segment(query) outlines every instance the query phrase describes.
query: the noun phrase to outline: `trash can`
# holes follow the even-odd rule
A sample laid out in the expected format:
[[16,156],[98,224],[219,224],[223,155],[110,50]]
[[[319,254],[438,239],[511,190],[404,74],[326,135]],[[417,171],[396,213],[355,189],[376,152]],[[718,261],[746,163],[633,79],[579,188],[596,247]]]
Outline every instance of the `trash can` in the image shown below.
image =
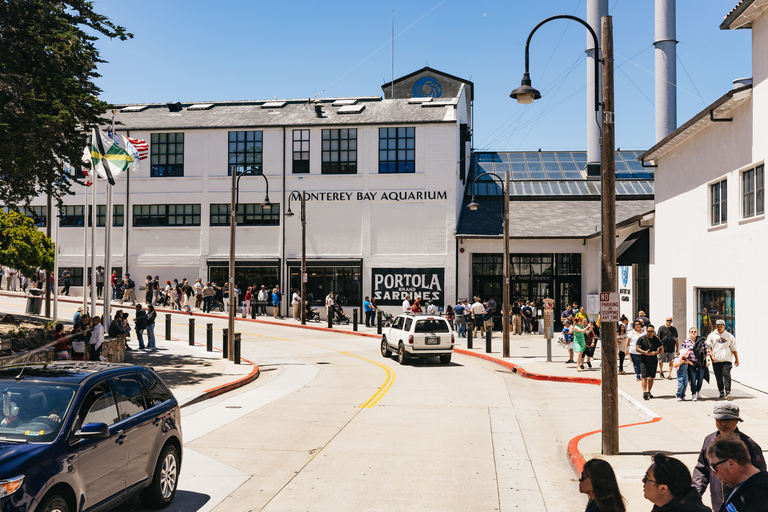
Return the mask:
[[42,293],[42,289],[30,289],[27,302],[26,311],[27,314],[40,315],[43,300]]

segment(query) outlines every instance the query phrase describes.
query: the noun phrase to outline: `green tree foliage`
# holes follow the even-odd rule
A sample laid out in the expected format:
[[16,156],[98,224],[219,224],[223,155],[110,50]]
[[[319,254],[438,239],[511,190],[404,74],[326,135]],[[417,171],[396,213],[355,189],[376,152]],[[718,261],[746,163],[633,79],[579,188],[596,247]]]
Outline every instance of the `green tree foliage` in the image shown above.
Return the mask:
[[6,213],[0,211],[0,264],[19,270],[27,277],[32,277],[38,267],[51,272],[54,266],[54,243],[34,225],[33,220],[18,212],[12,211]]
[[122,27],[114,24],[107,18],[94,12],[92,2],[85,0],[0,0],[0,202],[9,205],[25,203],[37,195],[50,193],[57,201],[70,192],[71,179],[63,174],[62,160],[78,168],[87,140],[87,131],[92,127],[106,122],[99,117],[107,111],[107,104],[98,99],[99,89],[92,81],[99,76],[96,65],[103,62],[95,45],[98,33],[123,40],[132,36]]

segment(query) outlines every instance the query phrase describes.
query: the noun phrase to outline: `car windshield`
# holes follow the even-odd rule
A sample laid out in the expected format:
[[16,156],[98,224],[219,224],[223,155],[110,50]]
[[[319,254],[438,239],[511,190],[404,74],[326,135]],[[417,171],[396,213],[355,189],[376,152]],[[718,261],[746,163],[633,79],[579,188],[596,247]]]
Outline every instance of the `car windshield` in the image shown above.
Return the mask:
[[447,322],[443,320],[433,319],[425,319],[421,320],[418,320],[415,327],[415,333],[446,333],[450,332],[450,328]]
[[74,398],[78,386],[20,380],[9,383],[0,383],[2,409],[0,413],[0,439],[8,441],[33,442],[50,442],[54,440],[61,429]]

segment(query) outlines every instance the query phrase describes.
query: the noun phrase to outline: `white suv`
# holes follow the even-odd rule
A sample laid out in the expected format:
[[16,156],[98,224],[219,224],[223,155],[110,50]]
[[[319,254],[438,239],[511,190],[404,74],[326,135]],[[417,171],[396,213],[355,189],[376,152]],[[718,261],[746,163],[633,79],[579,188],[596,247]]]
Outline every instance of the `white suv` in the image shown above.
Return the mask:
[[392,353],[396,352],[399,364],[406,364],[411,357],[430,357],[439,356],[441,364],[450,364],[455,342],[450,324],[446,319],[440,316],[408,313],[397,316],[390,327],[384,329],[381,341],[381,352],[383,357],[391,357]]

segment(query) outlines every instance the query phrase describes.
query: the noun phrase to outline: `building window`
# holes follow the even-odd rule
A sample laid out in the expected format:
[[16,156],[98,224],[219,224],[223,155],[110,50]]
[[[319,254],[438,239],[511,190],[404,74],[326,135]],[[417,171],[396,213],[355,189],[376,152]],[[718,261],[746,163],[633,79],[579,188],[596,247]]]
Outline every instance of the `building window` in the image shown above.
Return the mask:
[[[270,210],[264,210],[262,204],[258,203],[244,204],[239,202],[237,214],[237,226],[279,226],[280,207],[279,203],[272,203]],[[210,226],[230,226],[230,203],[224,204],[210,204]]]
[[727,180],[723,180],[710,186],[711,221],[712,226],[724,224],[727,222]]
[[151,177],[175,177],[184,175],[184,133],[153,133],[151,136]]
[[[70,286],[79,287],[83,286],[83,267],[69,267],[70,273]],[[60,279],[59,286],[64,286]],[[63,269],[59,272],[63,274]]]
[[735,289],[731,288],[725,288],[721,289],[697,289],[697,308],[698,328],[700,336],[708,336],[711,332],[715,330],[716,321],[721,319],[725,321],[727,331],[736,337],[735,326]]
[[200,204],[176,204],[172,205],[133,205],[133,223],[134,227],[177,226],[200,226],[201,209]]
[[415,173],[415,127],[402,127],[400,128],[379,128],[379,173]]
[[47,206],[25,206],[20,209],[21,213],[30,218],[31,218],[37,227],[46,227],[47,219]]
[[59,227],[80,227],[84,226],[84,218],[83,211],[84,207],[81,205],[67,205],[61,207],[59,213]]
[[760,165],[753,169],[742,172],[742,214],[743,218],[749,218],[758,215],[764,214],[764,166]]
[[[113,227],[122,227],[124,224],[124,205],[113,205]],[[97,227],[104,227],[106,224],[106,205],[98,205],[97,212]],[[92,227],[92,205],[88,205],[88,226]]]
[[309,130],[305,129],[293,130],[293,173],[309,173]]
[[241,173],[247,170],[253,171],[258,173],[262,173],[263,141],[263,131],[229,131],[228,165],[228,175],[231,176],[232,166],[236,167],[236,172]]
[[357,136],[357,129],[328,129],[322,131],[322,174],[356,174]]

